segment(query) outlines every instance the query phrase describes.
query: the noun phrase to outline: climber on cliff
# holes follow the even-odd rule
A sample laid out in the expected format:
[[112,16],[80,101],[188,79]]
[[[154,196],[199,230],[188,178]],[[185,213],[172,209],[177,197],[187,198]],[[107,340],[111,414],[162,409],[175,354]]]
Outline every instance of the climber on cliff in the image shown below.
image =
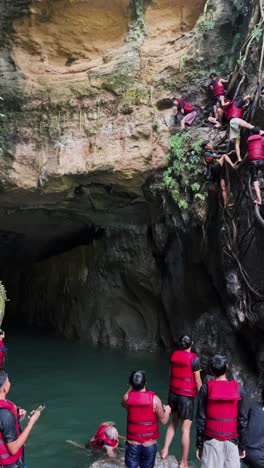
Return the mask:
[[186,127],[186,125],[191,126],[196,117],[197,114],[193,106],[184,100],[176,97],[175,96],[172,100],[174,105],[176,109],[175,110],[174,118],[176,119],[176,115],[177,116],[179,112],[183,117],[181,120],[180,124],[182,132]]
[[207,179],[219,183],[221,189],[224,208],[227,208],[228,202],[228,197],[226,185],[225,180],[225,161],[234,169],[235,165],[231,160],[229,156],[233,151],[227,154],[219,154],[219,151],[214,150],[212,141],[206,140],[200,145],[204,153],[203,156],[205,161],[207,165]]
[[230,141],[235,141],[235,148],[238,161],[241,161],[240,148],[240,129],[243,128],[251,129],[255,126],[242,119],[245,107],[249,106],[249,103],[252,98],[250,95],[243,97],[239,97],[234,100],[230,101],[231,100],[226,100],[222,105],[223,112],[229,122],[230,128]]
[[224,104],[225,89],[224,84],[229,82],[228,81],[228,80],[218,77],[216,73],[211,73],[210,75],[210,79],[212,80],[209,86],[209,87],[213,94],[214,115],[216,119],[217,117],[217,109],[219,106]]
[[157,441],[160,435],[159,430],[158,423],[165,424],[168,422],[169,416],[171,409],[169,405],[162,405],[160,398],[154,392],[146,390],[146,377],[144,371],[139,370],[132,373],[129,378],[130,387],[123,396],[121,404],[127,409],[127,437],[125,459],[125,463],[128,468],[153,468],[155,464],[155,460],[157,449]]
[[106,451],[107,456],[110,458],[116,457],[115,450],[118,446],[119,441],[118,440],[118,432],[112,421],[107,422],[103,422],[98,429],[94,435],[86,446],[86,449],[90,445],[93,449]]
[[179,349],[173,352],[170,359],[170,387],[169,391],[168,402],[171,408],[172,416],[172,420],[167,429],[164,446],[161,452],[161,456],[164,460],[168,455],[170,446],[174,437],[177,427],[181,424],[181,442],[182,450],[181,461],[179,465],[180,468],[188,468],[188,457],[190,445],[190,430],[193,418],[194,406],[194,397],[199,390],[202,384],[200,375],[201,367],[200,361],[197,355],[191,351],[193,343],[192,337],[188,335],[182,335],[179,340]]
[[1,329],[0,330],[0,369],[4,368],[5,366],[5,361],[6,357],[7,349],[3,340],[4,340],[5,336],[5,332]]
[[201,462],[201,468],[240,468],[240,459],[245,457],[246,434],[247,420],[247,406],[244,388],[236,381],[228,381],[226,375],[226,371],[228,367],[227,360],[224,355],[216,354],[211,360],[211,369],[214,379],[202,385],[199,393],[196,423],[197,430],[196,455]]
[[248,148],[247,155],[247,159],[249,163],[250,171],[256,195],[255,203],[261,206],[262,200],[258,173],[259,169],[264,168],[264,137],[262,136],[263,132],[257,127],[254,127],[251,131],[252,135],[248,138],[247,142]]

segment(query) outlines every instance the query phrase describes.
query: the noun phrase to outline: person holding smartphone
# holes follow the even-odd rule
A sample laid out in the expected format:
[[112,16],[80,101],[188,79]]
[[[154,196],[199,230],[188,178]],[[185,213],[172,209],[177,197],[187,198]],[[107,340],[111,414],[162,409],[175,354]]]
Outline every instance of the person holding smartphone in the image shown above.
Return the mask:
[[26,415],[26,411],[23,409],[18,409],[14,403],[6,399],[6,398],[11,386],[8,376],[5,370],[1,369],[0,372],[0,468],[8,467],[9,468],[24,468],[24,445],[30,434],[42,411],[42,407],[40,407],[36,410],[31,412],[26,426],[22,432],[20,428],[20,419]]

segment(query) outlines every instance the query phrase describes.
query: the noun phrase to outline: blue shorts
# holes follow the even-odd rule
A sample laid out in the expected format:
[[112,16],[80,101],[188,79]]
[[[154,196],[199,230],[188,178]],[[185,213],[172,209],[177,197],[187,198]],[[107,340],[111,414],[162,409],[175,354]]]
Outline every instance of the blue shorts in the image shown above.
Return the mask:
[[125,461],[126,467],[131,468],[153,468],[155,464],[155,461],[157,449],[157,445],[156,443],[148,447],[144,447],[143,445],[134,445],[127,442],[126,444]]

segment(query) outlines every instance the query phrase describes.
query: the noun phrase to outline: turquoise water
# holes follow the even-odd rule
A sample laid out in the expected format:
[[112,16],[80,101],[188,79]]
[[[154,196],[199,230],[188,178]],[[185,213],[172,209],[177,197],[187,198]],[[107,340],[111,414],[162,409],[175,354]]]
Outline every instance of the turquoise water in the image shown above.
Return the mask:
[[[60,338],[44,336],[37,334],[28,335],[9,332],[7,337],[8,355],[7,367],[12,385],[9,396],[16,404],[30,411],[45,402],[46,408],[33,430],[26,446],[26,463],[29,468],[56,468],[60,465],[64,468],[86,468],[95,460],[92,452],[78,449],[69,445],[65,441],[70,439],[83,443],[91,437],[101,422],[105,420],[114,420],[121,434],[125,434],[126,412],[120,405],[121,396],[126,391],[129,372],[142,367],[147,372],[148,388],[153,389],[166,403],[168,387],[168,355],[164,353],[140,353],[121,351],[110,351],[106,349],[95,349],[83,344],[68,342]],[[180,451],[179,434],[170,452],[178,456]],[[163,443],[165,429],[163,428],[159,446]],[[189,457],[194,461],[194,446]]]

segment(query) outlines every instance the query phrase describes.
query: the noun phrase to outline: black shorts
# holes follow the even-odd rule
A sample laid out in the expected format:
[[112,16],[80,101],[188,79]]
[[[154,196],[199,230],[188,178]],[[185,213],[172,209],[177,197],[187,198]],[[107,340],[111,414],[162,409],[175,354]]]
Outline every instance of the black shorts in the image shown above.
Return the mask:
[[250,162],[250,171],[252,178],[253,181],[258,181],[259,179],[258,174],[258,170],[262,168],[264,169],[264,160],[256,160],[258,161]]
[[171,408],[171,413],[176,413],[179,418],[179,419],[184,420],[188,419],[189,420],[193,420],[194,412],[194,398],[192,397],[181,395],[175,394],[171,392],[169,392],[168,399],[168,404]]
[[221,96],[225,96],[224,95],[220,95],[218,96],[214,96],[213,99],[213,105],[217,105],[216,104],[221,102],[220,99]]
[[221,180],[225,179],[225,166],[220,164],[219,162],[215,162],[210,165],[210,170],[209,168],[210,175],[212,180],[216,182],[220,182]]

